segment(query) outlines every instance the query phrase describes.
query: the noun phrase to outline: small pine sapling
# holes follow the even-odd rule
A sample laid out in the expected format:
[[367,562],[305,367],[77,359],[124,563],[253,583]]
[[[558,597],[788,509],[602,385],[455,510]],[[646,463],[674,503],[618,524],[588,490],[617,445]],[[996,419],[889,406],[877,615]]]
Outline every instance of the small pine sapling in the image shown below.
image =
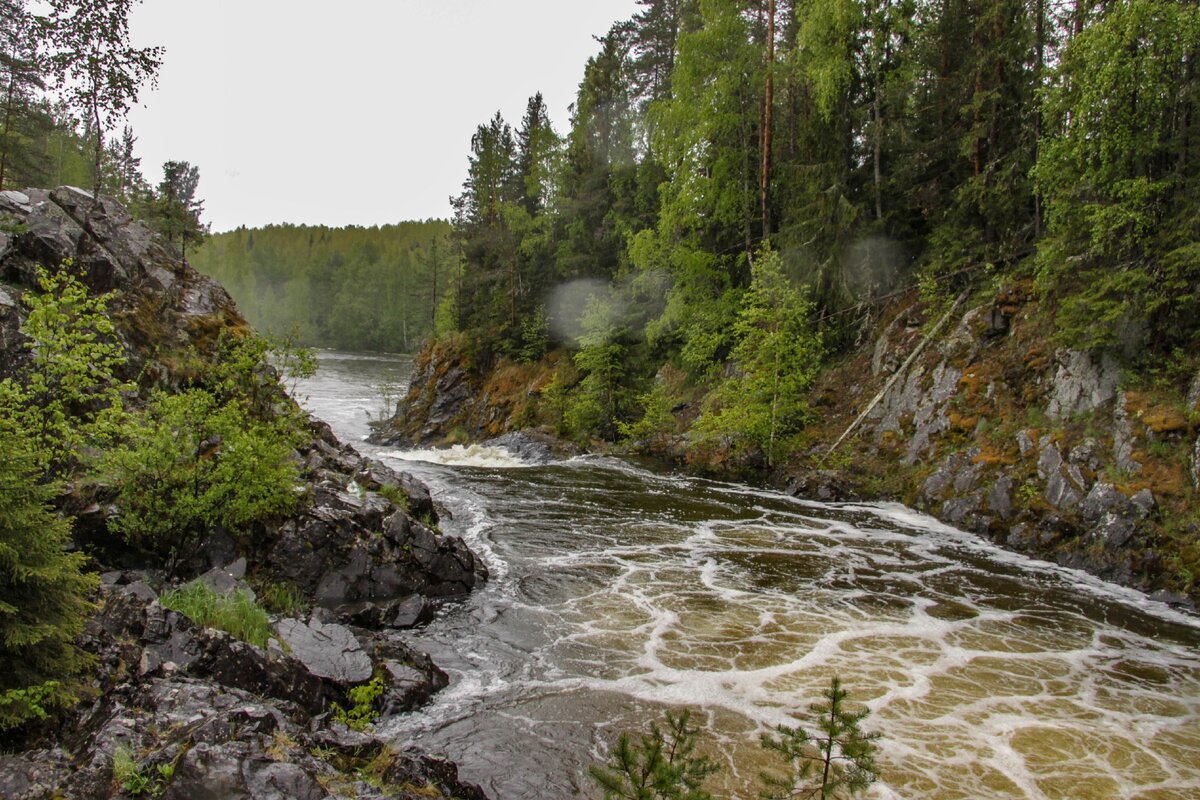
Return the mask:
[[656,723],[651,724],[649,733],[641,735],[636,745],[626,733],[621,735],[606,767],[591,765],[589,775],[603,792],[604,800],[711,800],[712,795],[703,789],[703,782],[718,769],[708,757],[695,754],[699,729],[690,724],[690,712],[685,710],[679,714],[667,713],[665,730]]
[[817,734],[812,736],[802,728],[778,727],[777,736],[763,735],[762,746],[780,756],[787,763],[787,775],[763,772],[762,777],[767,788],[761,795],[764,800],[807,800],[814,797],[823,800],[851,797],[863,791],[877,779],[875,761],[877,733],[865,733],[860,724],[870,713],[868,709],[850,711],[845,704],[847,693],[835,675],[824,694],[825,702],[813,703],[810,708],[816,718]]

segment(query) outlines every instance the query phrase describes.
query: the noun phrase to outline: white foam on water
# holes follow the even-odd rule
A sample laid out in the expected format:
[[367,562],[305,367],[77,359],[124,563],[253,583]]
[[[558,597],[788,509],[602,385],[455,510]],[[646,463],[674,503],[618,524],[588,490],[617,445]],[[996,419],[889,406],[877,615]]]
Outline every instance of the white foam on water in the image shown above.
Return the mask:
[[530,466],[530,463],[516,456],[505,448],[473,444],[468,446],[454,445],[448,448],[417,449],[411,450],[385,450],[378,453],[379,457],[408,462],[423,462],[442,465],[499,469],[510,469]]

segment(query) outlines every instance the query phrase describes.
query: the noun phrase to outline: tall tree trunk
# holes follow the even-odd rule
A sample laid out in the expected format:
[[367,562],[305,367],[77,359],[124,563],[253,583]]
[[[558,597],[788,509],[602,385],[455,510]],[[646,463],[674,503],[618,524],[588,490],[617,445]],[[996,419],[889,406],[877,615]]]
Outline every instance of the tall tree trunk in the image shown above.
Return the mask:
[[16,78],[15,72],[10,75],[5,104],[3,140],[0,144],[0,190],[4,189],[7,173],[7,168],[13,109],[15,102],[15,94]]
[[436,334],[436,317],[438,301],[437,290],[438,259],[437,254],[437,240],[435,236],[431,243],[431,254],[430,252],[432,277],[431,286],[431,305],[430,328],[431,335]]
[[772,160],[774,81],[776,0],[768,0],[767,15],[767,55],[762,138],[762,157],[760,181],[760,198],[762,218],[762,235],[765,241],[771,233],[770,198],[770,179]]
[[[1034,81],[1036,89],[1034,95],[1034,164],[1040,162],[1040,148],[1043,131],[1043,116],[1041,98],[1045,65],[1045,0],[1035,0],[1034,8],[1035,16],[1035,47],[1036,57]],[[1041,193],[1035,185],[1034,190],[1034,240],[1041,240],[1043,226],[1043,214]]]

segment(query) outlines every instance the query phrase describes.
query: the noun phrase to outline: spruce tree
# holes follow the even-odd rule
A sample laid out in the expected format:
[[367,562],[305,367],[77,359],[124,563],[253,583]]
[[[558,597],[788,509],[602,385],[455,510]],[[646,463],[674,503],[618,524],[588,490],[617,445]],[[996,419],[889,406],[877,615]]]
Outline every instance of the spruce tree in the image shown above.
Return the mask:
[[74,703],[82,692],[79,675],[91,660],[73,644],[93,606],[86,599],[97,583],[96,576],[84,573],[84,555],[65,551],[70,537],[70,524],[50,508],[57,487],[43,482],[38,457],[11,418],[0,419],[0,731],[10,730]]

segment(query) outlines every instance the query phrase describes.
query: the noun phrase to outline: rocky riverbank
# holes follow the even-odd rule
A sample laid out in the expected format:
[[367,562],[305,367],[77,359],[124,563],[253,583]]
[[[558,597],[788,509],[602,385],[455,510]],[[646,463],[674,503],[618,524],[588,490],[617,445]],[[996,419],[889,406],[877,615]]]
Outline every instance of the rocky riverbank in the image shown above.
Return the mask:
[[[85,679],[84,700],[66,717],[35,726],[0,759],[0,796],[17,800],[151,795],[172,798],[324,798],[339,795],[372,798],[484,798],[479,788],[457,781],[455,766],[372,735],[371,719],[411,712],[446,684],[446,676],[423,654],[407,648],[387,632],[428,622],[439,603],[462,596],[487,577],[484,566],[460,539],[439,533],[437,510],[425,486],[339,443],[326,425],[310,421],[307,441],[292,454],[300,481],[292,488],[303,500],[295,516],[261,522],[248,536],[213,527],[182,557],[163,560],[126,546],[109,532],[107,522],[120,512],[104,482],[73,481],[60,499],[61,510],[75,518],[75,545],[90,557],[92,570],[102,573],[95,611],[78,642],[95,666]],[[135,409],[152,390],[176,391],[213,365],[221,336],[246,336],[249,328],[222,287],[191,269],[169,246],[114,201],[66,188],[0,193],[0,377],[17,374],[30,355],[22,329],[27,311],[19,298],[36,286],[37,270],[71,263],[91,293],[112,292],[109,312],[126,357],[124,377],[138,386],[124,401]],[[265,647],[198,624],[162,604],[163,594],[192,579],[205,582],[216,596],[284,595],[289,607],[271,618]],[[293,413],[268,367],[257,378]]]
[[[686,430],[700,413],[698,393],[687,396],[673,408],[674,432],[620,445],[663,456],[687,468],[721,476],[749,477],[820,501],[897,499],[1016,551],[1085,570],[1110,581],[1138,588],[1171,605],[1192,610],[1200,599],[1200,438],[1200,375],[1183,377],[1135,371],[1121,352],[1087,353],[1056,346],[1051,315],[1043,309],[1030,282],[1018,283],[969,296],[953,309],[930,307],[913,292],[890,301],[863,330],[862,345],[821,374],[807,401],[816,413],[795,454],[780,468],[734,460],[720,447],[695,448]],[[487,371],[474,368],[463,345],[452,340],[435,345],[418,356],[411,391],[396,417],[379,431],[379,439],[395,443],[477,440],[532,427],[542,435],[554,431],[554,401],[547,390],[574,372],[562,351],[535,365],[503,361]],[[670,366],[658,378],[670,381]]]

